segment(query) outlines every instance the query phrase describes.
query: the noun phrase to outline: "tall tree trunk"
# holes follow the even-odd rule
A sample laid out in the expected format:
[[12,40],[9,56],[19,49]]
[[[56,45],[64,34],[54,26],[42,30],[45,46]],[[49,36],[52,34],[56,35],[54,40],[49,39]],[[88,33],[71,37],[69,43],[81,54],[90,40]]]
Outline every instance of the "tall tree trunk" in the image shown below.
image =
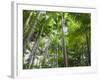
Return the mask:
[[88,63],[87,61],[88,65],[91,65],[91,54],[89,44],[89,36],[86,32],[86,41],[87,47],[87,51]]
[[[40,32],[39,36],[38,34],[39,38],[38,36],[36,40],[36,44],[37,45],[33,46],[32,51],[32,56],[33,56],[30,60],[29,64],[29,68],[31,68],[33,63],[34,63],[36,52],[37,49],[39,45],[41,33],[42,35],[43,31],[43,30],[46,23],[46,16],[45,18],[45,22],[41,29],[40,30],[39,34]],[[33,34],[33,29],[29,36],[29,40],[30,39],[32,34]],[[38,17],[40,13],[41,12],[38,12]],[[33,25],[36,25],[36,21],[35,24]],[[31,28],[34,29],[34,28],[35,27]],[[38,18],[37,17],[37,19],[38,19]]]
[[39,33],[41,34],[38,34],[38,36],[36,40],[35,39],[35,44],[32,48],[32,52],[31,56],[34,56],[30,59],[29,64],[29,70],[31,68],[33,63],[34,63],[36,52],[37,49],[39,45],[40,37],[43,31],[43,26],[41,30],[40,28],[41,31]]
[[40,15],[40,11],[38,11],[33,22],[32,23],[32,24],[30,28],[28,36],[24,42],[23,40],[24,44],[23,42],[24,46],[24,53],[26,48],[26,47],[30,41],[30,39],[33,33],[33,29],[34,29],[38,21],[39,15]]
[[50,39],[48,37],[48,39],[45,46],[43,53],[43,60],[41,62],[43,69],[45,66],[45,60],[48,59],[47,65],[48,64],[50,64],[50,58],[48,50],[50,45]]
[[56,39],[57,39],[56,46],[56,51],[55,49],[56,57],[56,67],[58,67],[58,32],[57,30]]
[[36,51],[38,47],[38,41],[37,41],[32,50],[32,54],[29,56],[32,56],[29,61],[29,68],[28,66],[29,69],[32,68],[32,65],[34,62],[36,54]]
[[26,28],[29,24],[29,22],[33,14],[33,11],[31,11],[24,25],[24,32]]
[[67,55],[66,47],[64,39],[64,33],[63,29],[65,28],[63,28],[65,25],[64,16],[64,12],[63,14],[62,19],[62,41],[63,51],[64,63],[64,67],[67,67],[68,66]]
[[[30,41],[30,39],[33,33],[33,29],[34,29],[38,21],[39,15],[40,17],[40,12],[38,10],[37,14],[34,19],[31,26],[29,31],[28,36],[26,39],[22,39],[24,40],[23,43],[23,57],[26,49],[26,48],[28,45]],[[31,12],[29,16],[29,18],[26,22],[26,25],[29,23],[30,19],[31,15],[32,17],[33,12]],[[26,26],[26,27],[27,27],[28,26]],[[25,30],[25,27],[24,28]],[[23,38],[24,38],[24,37],[23,36]],[[23,63],[24,63],[24,62],[23,61]]]

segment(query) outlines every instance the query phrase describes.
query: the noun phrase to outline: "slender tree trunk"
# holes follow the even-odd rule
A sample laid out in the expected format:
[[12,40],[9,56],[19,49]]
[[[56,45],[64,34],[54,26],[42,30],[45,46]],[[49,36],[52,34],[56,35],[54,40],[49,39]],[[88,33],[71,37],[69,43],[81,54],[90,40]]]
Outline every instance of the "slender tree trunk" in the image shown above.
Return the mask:
[[89,38],[88,34],[86,34],[86,38],[87,50],[88,54],[87,52],[88,61],[88,65],[91,65],[91,54],[89,44]]
[[26,28],[29,24],[29,22],[33,14],[33,11],[31,11],[28,18],[27,19],[25,24],[24,25],[24,32]]
[[[34,63],[36,52],[37,49],[39,45],[40,37],[43,32],[44,27],[46,23],[46,19],[45,17],[45,22],[40,31],[39,38],[38,36],[36,40],[36,44],[37,45],[33,46],[32,51],[32,56],[33,56],[30,61],[29,64],[29,68],[31,68],[33,63]],[[29,36],[29,40],[31,37],[30,35],[34,34],[33,33],[33,29]],[[39,16],[40,11],[38,14]],[[37,19],[38,19],[38,18],[37,17]],[[35,25],[36,25],[36,24],[35,23]]]
[[56,55],[57,66],[58,68],[58,46],[57,44]]
[[[23,57],[27,46],[27,47],[30,41],[30,39],[33,33],[33,30],[35,27],[38,21],[38,19],[40,15],[40,12],[37,12],[37,15],[35,16],[35,19],[33,20],[31,27],[30,27],[29,33],[28,33],[28,37],[26,39],[23,39],[24,41],[23,41]],[[29,23],[30,19],[27,20],[26,22],[26,25]],[[32,16],[33,12],[30,13],[29,18]],[[27,27],[27,26],[26,26]],[[24,29],[25,29],[25,28]],[[23,63],[24,63],[24,62]]]
[[47,42],[46,45],[47,43],[46,49],[47,47],[46,51],[48,62],[49,65],[50,63],[50,58],[48,49],[49,49],[50,44],[50,40],[49,38]]
[[62,39],[63,51],[64,63],[64,67],[67,67],[68,65],[67,58],[67,54],[66,47],[64,39],[64,34],[63,27],[65,26],[64,19],[64,15],[63,13],[62,20]]
[[32,56],[34,56],[30,59],[29,64],[29,68],[31,68],[33,63],[34,63],[36,52],[37,49],[39,45],[40,37],[42,33],[43,31],[43,26],[39,35],[38,34],[39,37],[37,37],[35,44],[32,49]]
[[24,42],[23,40],[24,44],[23,42],[24,46],[24,53],[26,48],[26,47],[30,41],[30,39],[33,33],[33,29],[34,29],[38,21],[38,20],[40,13],[41,12],[37,12],[37,16],[36,14],[34,21],[32,22],[32,26],[30,28],[28,36]]
[[56,54],[56,67],[58,67],[58,30],[56,36],[57,41],[56,46],[56,52],[55,50]]
[[45,48],[43,54],[43,60],[41,62],[43,69],[45,66],[45,60],[48,59],[47,65],[48,64],[50,64],[50,60],[49,62],[50,57],[48,51],[48,49],[50,45],[50,39],[48,39],[48,41],[46,43]]

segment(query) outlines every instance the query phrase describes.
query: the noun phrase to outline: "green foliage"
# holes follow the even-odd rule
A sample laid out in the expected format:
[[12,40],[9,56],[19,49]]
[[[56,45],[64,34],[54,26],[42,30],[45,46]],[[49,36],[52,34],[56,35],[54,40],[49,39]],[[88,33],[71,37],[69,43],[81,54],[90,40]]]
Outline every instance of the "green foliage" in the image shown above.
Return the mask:
[[[31,68],[47,68],[60,67],[64,67],[64,56],[63,48],[67,50],[66,51],[65,53],[67,54],[68,67],[81,66],[90,66],[91,64],[91,58],[90,53],[91,47],[91,14],[89,13],[80,13],[62,12],[58,12],[40,11],[40,15],[38,16],[37,23],[32,31],[33,31],[31,42],[28,42],[28,44],[25,49],[31,51],[31,54],[35,57],[34,60],[36,60],[36,56],[41,58],[37,58],[39,60],[31,64]],[[30,27],[31,28],[36,15],[38,11],[23,10],[23,25],[24,23],[23,30],[23,40],[26,41],[23,45],[24,47],[27,42],[26,40],[29,35],[30,31]],[[32,42],[34,42],[34,44],[32,44],[32,48],[33,50],[35,46],[36,48],[36,52],[35,50],[34,54],[33,54],[31,49],[29,45]],[[62,32],[63,23],[64,23],[65,27],[69,28],[68,29],[67,32]],[[25,69],[29,69],[24,66],[29,66],[29,63],[31,62],[29,62],[26,64],[23,63],[23,68]],[[63,39],[62,37],[62,33],[64,33],[64,41],[65,47],[62,43]],[[63,22],[62,21],[62,16],[64,17],[65,23]],[[26,24],[26,23],[29,18],[28,24]],[[29,17],[32,12],[31,18],[30,16],[30,20]],[[38,40],[38,44],[37,42]],[[37,48],[36,46],[37,44]],[[24,52],[23,54],[25,54]]]

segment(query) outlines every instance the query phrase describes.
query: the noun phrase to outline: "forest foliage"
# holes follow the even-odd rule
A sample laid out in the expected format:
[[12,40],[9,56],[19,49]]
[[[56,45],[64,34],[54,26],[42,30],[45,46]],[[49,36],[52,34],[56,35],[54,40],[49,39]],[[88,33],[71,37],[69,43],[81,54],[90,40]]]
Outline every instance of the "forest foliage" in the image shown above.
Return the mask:
[[50,68],[67,67],[71,67],[86,66],[90,66],[91,64],[91,14],[89,13],[82,13],[70,12],[66,12],[40,11],[27,10],[23,10],[23,69],[31,69],[38,68],[36,69],[43,68]]

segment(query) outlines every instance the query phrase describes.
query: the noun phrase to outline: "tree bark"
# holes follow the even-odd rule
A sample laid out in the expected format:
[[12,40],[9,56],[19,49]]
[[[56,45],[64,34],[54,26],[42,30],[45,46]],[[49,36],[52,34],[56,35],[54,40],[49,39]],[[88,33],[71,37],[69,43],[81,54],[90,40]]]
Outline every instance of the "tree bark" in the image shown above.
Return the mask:
[[43,31],[43,26],[39,35],[37,36],[40,36],[36,38],[38,39],[34,40],[36,41],[35,44],[32,49],[32,55],[30,56],[34,56],[30,59],[29,65],[29,68],[31,68],[32,64],[33,64],[35,59],[36,51],[39,45],[40,37],[42,33]]
[[[45,22],[41,29],[40,29],[40,32],[39,32],[40,34],[38,35],[39,37],[37,37],[37,39],[36,39],[36,45],[35,46],[33,46],[33,48],[32,48],[32,55],[33,57],[31,59],[29,63],[29,68],[31,68],[32,64],[34,63],[34,60],[35,60],[36,51],[39,45],[40,37],[43,32],[43,30],[46,23],[46,18],[45,18]],[[29,40],[31,38],[31,35],[33,34],[33,31],[30,33],[30,35],[29,35]],[[38,13],[38,16],[39,16],[40,12]],[[36,25],[35,23],[34,25]],[[34,30],[34,27],[33,27]],[[37,18],[38,19],[38,18]],[[35,22],[36,23],[36,22]]]
[[23,42],[24,46],[24,53],[26,48],[26,47],[30,41],[30,39],[33,33],[33,31],[38,21],[38,20],[40,13],[41,12],[37,12],[37,14],[33,22],[32,21],[32,26],[30,28],[28,36],[24,42],[23,40],[24,44]]
[[27,18],[26,22],[24,26],[24,32],[26,28],[29,23],[30,20],[33,13],[33,11],[31,11],[28,18]]
[[89,37],[87,33],[86,34],[86,38],[87,50],[88,54],[87,52],[88,62],[87,61],[88,65],[91,65],[91,54],[89,44]]
[[62,41],[63,51],[64,63],[64,67],[68,67],[67,56],[66,45],[65,46],[64,36],[63,27],[65,26],[64,19],[64,14],[63,12],[62,21]]

